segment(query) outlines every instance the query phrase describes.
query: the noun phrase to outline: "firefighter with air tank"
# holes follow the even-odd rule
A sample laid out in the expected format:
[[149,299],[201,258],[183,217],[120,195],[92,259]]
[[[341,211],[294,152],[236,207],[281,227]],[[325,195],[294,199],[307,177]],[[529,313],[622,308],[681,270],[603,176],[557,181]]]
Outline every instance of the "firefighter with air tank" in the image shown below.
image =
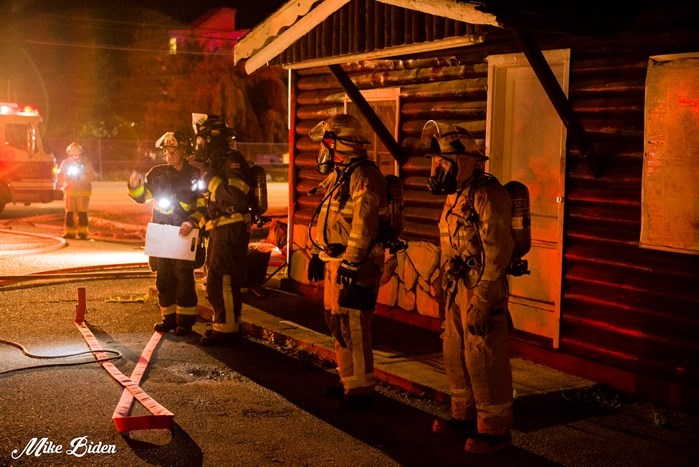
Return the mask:
[[[441,254],[442,285],[445,301],[442,339],[445,365],[451,399],[451,419],[435,419],[432,429],[436,433],[452,433],[466,436],[465,451],[475,453],[491,453],[509,445],[511,441],[513,398],[512,374],[508,352],[508,283],[505,275],[510,271],[514,244],[512,229],[513,203],[507,189],[493,176],[484,172],[485,155],[479,151],[472,134],[462,127],[431,120],[423,128],[422,140],[429,148],[431,172],[427,187],[434,194],[447,196],[439,222]],[[521,260],[515,275],[523,273]]]
[[193,153],[194,157],[190,162],[200,168],[206,202],[206,212],[205,225],[208,237],[206,287],[208,299],[213,309],[213,323],[199,342],[203,346],[232,346],[239,340],[241,333],[240,321],[242,310],[241,288],[245,285],[247,266],[247,255],[252,223],[263,224],[266,220],[262,215],[267,208],[266,191],[266,177],[262,168],[258,166],[250,167],[243,154],[230,147],[236,134],[218,115],[192,114],[192,121],[197,136]]
[[[313,244],[308,270],[308,281],[324,280],[324,306],[329,327],[335,339],[335,350],[341,383],[326,390],[328,396],[342,397],[341,407],[350,410],[360,409],[371,404],[375,385],[371,328],[372,316],[375,308],[384,262],[384,245],[379,237],[381,224],[389,214],[386,181],[375,163],[368,158],[366,146],[370,142],[363,136],[359,121],[351,115],[339,114],[317,124],[308,135],[321,144],[316,168],[320,173],[329,175],[319,187],[325,192],[309,226],[309,237]],[[317,226],[313,232],[312,223],[317,216]]]

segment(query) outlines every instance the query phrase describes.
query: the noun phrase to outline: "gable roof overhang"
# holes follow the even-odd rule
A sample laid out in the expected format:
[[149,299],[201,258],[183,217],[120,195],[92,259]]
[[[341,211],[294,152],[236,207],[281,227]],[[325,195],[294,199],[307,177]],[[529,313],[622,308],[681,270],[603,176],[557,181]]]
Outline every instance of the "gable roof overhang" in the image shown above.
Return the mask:
[[[250,73],[275,59],[319,26],[331,32],[334,26],[345,27],[344,21],[354,21],[354,25],[362,28],[361,18],[380,20],[371,16],[382,14],[390,15],[389,11],[396,12],[398,8],[410,11],[415,21],[447,20],[463,26],[453,34],[441,34],[431,37],[398,37],[395,41],[385,40],[370,44],[366,43],[357,47],[350,45],[338,53],[337,45],[316,44],[321,50],[311,56],[290,60],[283,60],[283,65],[288,68],[304,68],[400,55],[407,52],[416,53],[462,46],[482,42],[482,36],[475,25],[499,26],[495,15],[479,11],[476,4],[446,0],[369,0],[360,2],[349,0],[293,0],[288,2],[251,31],[234,48],[234,63],[244,60],[246,72]],[[354,31],[341,29],[333,34],[336,40],[348,40],[347,36],[352,35]],[[394,24],[392,34],[400,33],[400,26],[410,29],[410,25]],[[376,35],[382,35],[383,31],[376,29]],[[365,36],[372,36],[372,30]],[[356,39],[367,41],[366,37]]]

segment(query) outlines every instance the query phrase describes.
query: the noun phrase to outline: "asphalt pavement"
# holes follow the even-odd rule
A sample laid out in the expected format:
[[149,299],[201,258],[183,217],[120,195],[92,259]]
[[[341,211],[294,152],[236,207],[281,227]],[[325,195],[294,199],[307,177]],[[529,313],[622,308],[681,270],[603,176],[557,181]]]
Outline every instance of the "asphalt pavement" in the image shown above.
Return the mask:
[[[638,401],[631,401],[609,389],[593,382],[518,358],[512,358],[515,399],[515,421],[512,450],[537,455],[519,463],[514,453],[507,454],[492,465],[526,465],[617,466],[696,465],[699,460],[699,415],[674,411]],[[400,391],[408,402],[411,398],[431,400],[447,411],[448,393],[441,354],[441,341],[436,333],[376,316],[373,323],[377,378],[381,383],[380,391]],[[322,305],[305,297],[285,292],[277,288],[283,271],[266,282],[263,295],[247,291],[244,298],[243,325],[248,338],[267,341],[288,352],[311,356],[325,363],[334,361],[333,342],[327,331],[322,312]],[[137,232],[143,228],[142,224],[132,226],[112,225],[106,220],[94,215],[97,225],[105,226],[100,233],[95,231],[93,237],[101,240],[83,243],[91,248],[97,248],[107,240],[133,246],[139,242]],[[16,230],[0,230],[0,255],[30,255],[31,248],[17,247],[27,235]],[[200,297],[200,314],[205,318],[212,313],[202,290]],[[56,248],[67,251],[82,244],[73,240]],[[62,241],[46,233],[42,240],[49,244]],[[423,463],[413,463],[405,459],[399,459],[402,465],[431,465]],[[424,437],[433,436],[427,423],[424,427]],[[111,234],[115,231],[136,233],[135,236]],[[474,465],[471,457],[464,457],[464,465]],[[53,247],[39,244],[38,250]]]

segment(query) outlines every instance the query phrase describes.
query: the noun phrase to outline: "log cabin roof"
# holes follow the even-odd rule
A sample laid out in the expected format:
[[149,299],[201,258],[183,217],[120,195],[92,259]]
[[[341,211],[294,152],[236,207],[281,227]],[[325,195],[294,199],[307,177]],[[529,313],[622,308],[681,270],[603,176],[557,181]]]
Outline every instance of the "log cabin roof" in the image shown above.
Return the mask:
[[[509,0],[290,0],[251,31],[234,48],[234,62],[245,61],[245,69],[249,73],[267,64],[281,64],[288,68],[306,68],[455,48],[484,42],[487,31],[494,29],[524,28],[533,32],[576,34],[586,36],[603,35],[624,27],[633,22],[646,3],[633,0],[620,0],[612,5],[606,0],[570,0],[563,2],[551,0],[536,0],[529,2]],[[673,4],[679,0],[666,0],[662,4],[658,1],[655,9],[681,11],[682,7]]]
[[484,26],[499,26],[495,15],[478,10],[477,4],[448,0],[292,0],[285,4],[254,29],[235,46],[235,62],[246,60],[245,69],[249,73],[268,63],[282,64],[290,68],[304,68],[321,65],[335,64],[364,59],[395,56],[409,52],[420,52],[462,46],[481,42]]

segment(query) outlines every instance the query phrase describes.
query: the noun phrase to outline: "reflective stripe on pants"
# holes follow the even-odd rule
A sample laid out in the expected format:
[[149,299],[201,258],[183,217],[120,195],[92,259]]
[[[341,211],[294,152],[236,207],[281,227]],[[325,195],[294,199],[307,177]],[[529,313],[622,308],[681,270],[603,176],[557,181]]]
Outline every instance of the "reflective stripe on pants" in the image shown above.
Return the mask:
[[[375,384],[371,326],[373,311],[352,309],[339,306],[339,297],[342,286],[336,283],[338,269],[340,265],[340,261],[327,261],[325,269],[324,296],[324,307],[332,313],[340,316],[341,333],[347,347],[342,347],[339,342],[335,341],[336,358],[341,379],[347,394],[361,394],[373,391]],[[358,281],[377,289],[381,274],[383,257],[376,259],[376,266],[369,269],[371,273],[365,277],[359,276]]]
[[350,310],[346,313],[341,314],[341,332],[347,347],[342,347],[339,342],[335,341],[335,349],[339,373],[347,394],[359,394],[372,392],[375,386],[371,328],[373,312],[369,311]]

